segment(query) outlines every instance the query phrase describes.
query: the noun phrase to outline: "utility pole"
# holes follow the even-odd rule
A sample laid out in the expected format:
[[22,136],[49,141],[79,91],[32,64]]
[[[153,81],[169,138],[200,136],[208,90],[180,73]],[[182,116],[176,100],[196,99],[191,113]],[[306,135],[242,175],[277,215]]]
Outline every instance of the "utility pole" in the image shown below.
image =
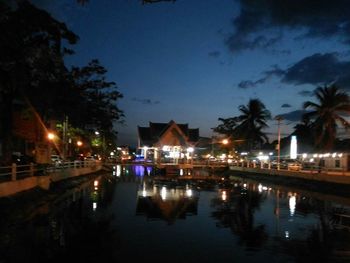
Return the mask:
[[281,136],[280,127],[281,121],[284,119],[280,116],[276,116],[275,119],[277,120],[278,124],[278,136],[277,153],[277,170],[280,170],[280,142]]

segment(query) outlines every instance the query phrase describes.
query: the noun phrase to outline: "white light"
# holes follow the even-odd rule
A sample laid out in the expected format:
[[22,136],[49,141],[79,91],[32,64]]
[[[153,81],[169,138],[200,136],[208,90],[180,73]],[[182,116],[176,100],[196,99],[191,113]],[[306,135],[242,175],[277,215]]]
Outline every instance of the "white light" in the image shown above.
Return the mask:
[[312,158],[311,157],[310,162],[314,162],[314,158]]
[[165,200],[166,198],[166,188],[164,185],[161,190],[161,196],[162,200]]
[[307,154],[305,153],[304,152],[302,156],[304,159],[307,158]]
[[194,150],[194,148],[192,147],[188,147],[187,150],[188,153],[192,153]]
[[95,131],[95,135],[99,135],[100,133],[97,131]]
[[98,186],[99,183],[97,179],[96,181],[95,179],[94,184],[95,187]]
[[318,154],[314,154],[313,157],[316,158],[318,157]]
[[344,155],[341,153],[337,155],[339,156],[337,157],[342,157]]
[[184,175],[183,174],[183,169],[180,169],[180,176]]
[[142,195],[143,197],[147,197],[147,193],[145,189],[142,191]]
[[114,156],[114,152],[111,152],[110,155],[113,156]]
[[260,183],[258,186],[258,190],[261,194],[262,190],[262,185]]
[[223,201],[226,201],[227,198],[226,191],[222,191],[222,195],[221,196]]
[[285,231],[285,238],[288,239],[289,239],[289,231]]
[[94,212],[97,208],[97,203],[95,202],[93,202],[93,210]]
[[290,158],[292,159],[296,159],[297,157],[297,137],[293,135],[291,138],[290,154]]
[[270,152],[269,155],[272,156],[273,154],[273,152]]
[[333,153],[332,156],[334,159],[337,155],[337,153]]
[[296,198],[293,194],[293,196],[290,196],[289,200],[289,204],[290,214],[292,216],[294,216],[296,205]]
[[186,191],[186,195],[189,197],[192,197],[192,190],[191,189],[187,189]]
[[169,151],[169,146],[165,145],[162,147],[163,152],[164,151]]
[[117,165],[116,174],[117,177],[120,177],[121,173],[121,165]]

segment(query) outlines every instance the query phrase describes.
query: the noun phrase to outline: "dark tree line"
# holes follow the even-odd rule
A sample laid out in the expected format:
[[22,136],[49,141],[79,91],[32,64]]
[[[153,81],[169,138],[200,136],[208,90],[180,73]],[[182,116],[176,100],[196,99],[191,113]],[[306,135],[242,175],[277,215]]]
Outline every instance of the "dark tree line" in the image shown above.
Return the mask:
[[70,123],[78,128],[93,127],[102,131],[109,138],[116,138],[116,132],[113,127],[114,121],[121,121],[124,113],[117,107],[117,102],[122,96],[114,82],[107,81],[106,76],[107,70],[95,59],[84,67],[68,69],[64,61],[65,57],[74,53],[72,47],[79,40],[78,36],[63,23],[53,18],[49,13],[34,6],[28,1],[0,1],[0,8],[0,72],[0,138],[2,147],[3,159],[8,159],[12,153],[13,129],[13,120],[14,104],[20,103],[32,108],[36,111],[44,122],[51,119],[60,120],[69,117]]
[[[350,116],[350,97],[344,90],[334,85],[319,87],[315,89],[314,94],[316,101],[306,101],[302,107],[308,111],[302,116],[300,123],[295,126],[292,134],[286,138],[281,140],[281,145],[288,142],[291,135],[297,135],[299,143],[307,147],[311,150],[329,151],[334,149],[338,141],[337,132],[341,126],[347,130],[350,126],[350,122],[346,119]],[[245,150],[259,149],[264,144],[268,143],[268,139],[264,129],[268,127],[266,122],[271,117],[270,113],[259,99],[251,99],[246,106],[244,105],[239,106],[240,116],[227,118],[218,118],[222,123],[213,129],[216,132],[243,141],[240,147]]]

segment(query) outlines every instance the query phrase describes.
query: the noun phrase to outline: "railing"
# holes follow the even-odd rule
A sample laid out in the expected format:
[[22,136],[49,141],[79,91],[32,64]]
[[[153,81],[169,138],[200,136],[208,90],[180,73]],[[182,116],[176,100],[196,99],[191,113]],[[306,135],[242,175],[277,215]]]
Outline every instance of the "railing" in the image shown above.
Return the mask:
[[44,165],[31,163],[26,165],[18,165],[15,163],[9,166],[0,167],[0,182],[10,181],[14,181],[28,177],[46,175],[66,169],[70,169],[74,168],[76,169],[96,166],[97,162],[89,160],[87,161],[81,161],[65,162],[61,164],[49,164]]

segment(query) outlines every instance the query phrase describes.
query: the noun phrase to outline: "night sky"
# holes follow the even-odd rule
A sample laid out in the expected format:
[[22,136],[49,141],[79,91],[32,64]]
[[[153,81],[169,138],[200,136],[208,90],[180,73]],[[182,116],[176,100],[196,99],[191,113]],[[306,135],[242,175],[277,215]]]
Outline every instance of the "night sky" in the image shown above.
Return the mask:
[[[118,125],[119,137],[119,144],[137,145],[137,126],[148,126],[149,122],[168,122],[172,120],[178,123],[188,123],[190,128],[200,128],[200,136],[211,136],[213,127],[219,124],[218,117],[226,118],[239,115],[238,106],[246,103],[252,98],[259,98],[271,112],[273,117],[284,113],[282,135],[288,135],[299,120],[303,102],[313,99],[312,92],[317,86],[334,83],[344,88],[350,89],[350,0],[311,0],[178,0],[174,3],[142,4],[140,0],[91,0],[81,7],[75,0],[61,0],[49,1],[32,1],[51,13],[54,17],[63,22],[80,37],[78,44],[73,47],[76,54],[67,58],[67,65],[82,66],[95,57],[108,69],[108,81],[115,81],[124,97],[119,104],[126,116],[124,125]],[[270,121],[268,131],[272,140],[276,138],[277,130],[276,121]]]

